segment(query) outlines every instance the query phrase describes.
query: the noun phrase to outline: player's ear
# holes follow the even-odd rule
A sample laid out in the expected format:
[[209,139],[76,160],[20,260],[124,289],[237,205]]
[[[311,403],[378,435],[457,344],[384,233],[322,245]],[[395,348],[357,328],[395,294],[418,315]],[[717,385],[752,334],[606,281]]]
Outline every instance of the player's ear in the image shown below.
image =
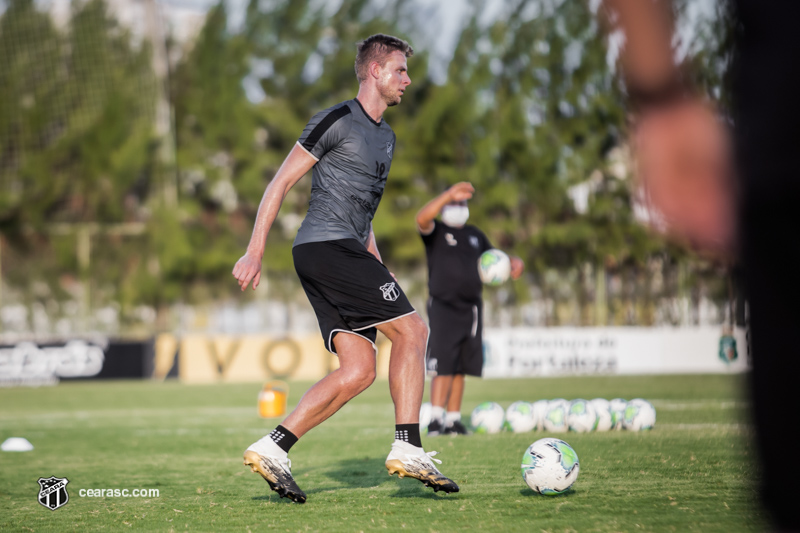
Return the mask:
[[368,71],[372,77],[373,77],[377,79],[381,77],[381,72],[382,68],[381,65],[376,61],[374,61],[369,63]]

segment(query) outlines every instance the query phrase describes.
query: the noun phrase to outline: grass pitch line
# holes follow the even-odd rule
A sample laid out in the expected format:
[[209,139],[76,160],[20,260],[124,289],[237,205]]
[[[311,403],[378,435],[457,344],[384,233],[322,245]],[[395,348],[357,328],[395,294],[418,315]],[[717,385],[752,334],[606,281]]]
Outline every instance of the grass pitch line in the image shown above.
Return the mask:
[[176,416],[183,418],[194,416],[198,417],[219,416],[223,417],[236,416],[250,417],[257,412],[255,403],[253,407],[206,407],[202,408],[184,407],[180,408],[112,409],[61,411],[51,411],[39,413],[21,414],[0,414],[0,420],[5,421],[18,420],[40,420],[45,421],[51,419],[71,419],[86,420],[92,418],[106,418],[119,419],[120,417],[129,418],[160,417],[172,417]]
[[721,424],[719,423],[708,423],[686,424],[657,424],[654,429],[662,428],[665,429],[671,429],[695,431],[702,431],[711,429],[720,430],[728,430],[739,431],[752,429],[752,425],[748,424],[732,423]]
[[739,401],[707,400],[697,401],[655,400],[649,400],[657,410],[659,409],[669,411],[694,410],[718,409],[720,410],[741,409],[749,407],[749,402]]

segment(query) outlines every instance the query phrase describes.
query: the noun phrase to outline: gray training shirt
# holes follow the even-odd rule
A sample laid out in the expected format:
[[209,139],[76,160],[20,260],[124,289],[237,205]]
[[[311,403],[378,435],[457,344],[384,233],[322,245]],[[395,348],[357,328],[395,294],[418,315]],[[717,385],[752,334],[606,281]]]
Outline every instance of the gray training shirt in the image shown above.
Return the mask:
[[391,164],[396,137],[390,126],[383,120],[376,122],[368,115],[357,100],[353,99],[338,104],[318,113],[310,120],[297,143],[318,161],[313,168],[311,194],[308,212],[298,232],[293,246],[305,243],[354,238],[367,245],[371,222],[381,199]]

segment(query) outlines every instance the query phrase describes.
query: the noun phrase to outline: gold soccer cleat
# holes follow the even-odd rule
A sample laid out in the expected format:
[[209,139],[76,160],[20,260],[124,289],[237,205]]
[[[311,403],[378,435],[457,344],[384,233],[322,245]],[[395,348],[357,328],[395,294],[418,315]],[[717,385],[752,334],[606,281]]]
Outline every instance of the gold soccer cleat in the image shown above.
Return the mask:
[[280,497],[286,497],[297,503],[305,503],[306,499],[306,495],[297,485],[290,472],[291,462],[288,458],[282,459],[261,455],[254,451],[248,449],[244,453],[244,465],[250,466],[252,472],[260,474],[268,483],[271,489],[279,494]]
[[433,461],[442,464],[440,460],[432,458],[438,453],[436,451],[419,454],[420,449],[403,442],[395,442],[386,460],[385,465],[390,475],[397,473],[400,478],[408,476],[417,479],[427,486],[433,488],[435,492],[442,491],[446,493],[458,492],[459,488],[457,484],[442,474],[433,463]]

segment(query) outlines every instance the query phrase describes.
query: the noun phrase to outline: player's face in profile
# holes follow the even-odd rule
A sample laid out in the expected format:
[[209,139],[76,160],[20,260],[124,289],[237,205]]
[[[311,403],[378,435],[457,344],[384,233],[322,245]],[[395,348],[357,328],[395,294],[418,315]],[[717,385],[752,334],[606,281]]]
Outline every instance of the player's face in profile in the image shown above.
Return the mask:
[[385,65],[381,70],[381,75],[378,79],[377,86],[378,90],[387,106],[394,106],[400,103],[403,94],[405,89],[411,82],[407,69],[407,60],[404,54],[399,51],[395,51],[390,56]]

